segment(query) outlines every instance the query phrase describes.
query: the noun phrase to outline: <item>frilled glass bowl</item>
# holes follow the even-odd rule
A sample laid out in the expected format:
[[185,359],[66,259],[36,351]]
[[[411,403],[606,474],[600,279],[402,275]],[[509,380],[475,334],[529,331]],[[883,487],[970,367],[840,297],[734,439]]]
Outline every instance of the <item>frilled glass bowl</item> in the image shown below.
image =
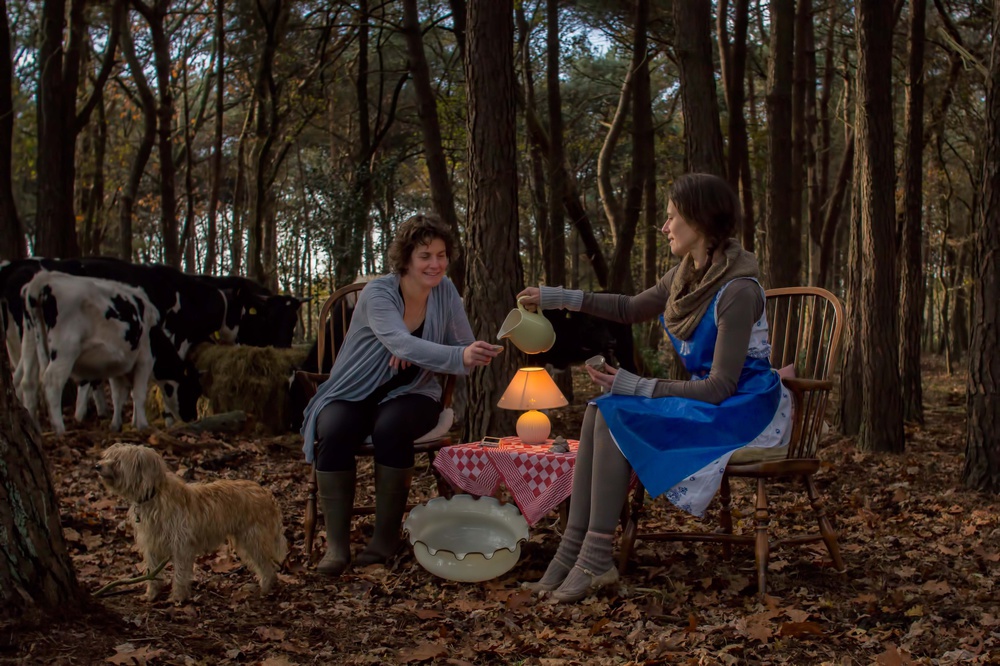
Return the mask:
[[413,509],[402,526],[413,546],[417,561],[429,572],[445,579],[463,582],[478,582],[493,579],[507,572],[515,566],[520,557],[521,545],[529,536],[527,523],[514,504],[502,504],[493,497],[475,498],[465,493],[449,498],[438,497]]

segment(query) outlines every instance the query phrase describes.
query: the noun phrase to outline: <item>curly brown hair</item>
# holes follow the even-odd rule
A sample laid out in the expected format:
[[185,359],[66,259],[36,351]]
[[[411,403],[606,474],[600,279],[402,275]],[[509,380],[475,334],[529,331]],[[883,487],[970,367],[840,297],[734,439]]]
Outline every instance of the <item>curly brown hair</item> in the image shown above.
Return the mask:
[[404,275],[415,248],[420,245],[429,245],[434,239],[441,239],[445,244],[446,255],[451,263],[456,251],[454,240],[451,230],[437,215],[428,213],[418,213],[405,220],[399,227],[388,251],[388,258],[391,271],[399,275]]

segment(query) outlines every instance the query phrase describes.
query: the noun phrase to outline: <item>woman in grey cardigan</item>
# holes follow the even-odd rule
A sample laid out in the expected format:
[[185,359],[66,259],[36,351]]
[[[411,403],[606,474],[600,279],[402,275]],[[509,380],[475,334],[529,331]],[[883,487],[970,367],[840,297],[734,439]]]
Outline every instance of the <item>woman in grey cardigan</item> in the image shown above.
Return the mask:
[[441,388],[434,373],[465,374],[473,367],[486,365],[499,353],[487,342],[475,341],[457,289],[445,274],[455,246],[449,230],[436,216],[416,215],[402,223],[388,251],[393,272],[369,282],[360,293],[345,340],[328,378],[305,409],[303,429],[305,458],[316,465],[318,493],[326,526],[327,550],[317,569],[323,574],[338,575],[351,563],[349,538],[356,483],[355,452],[370,435],[375,451],[376,520],[373,538],[357,559],[359,566],[383,562],[398,548],[400,525],[412,479],[414,463],[413,441],[434,428],[441,411]]

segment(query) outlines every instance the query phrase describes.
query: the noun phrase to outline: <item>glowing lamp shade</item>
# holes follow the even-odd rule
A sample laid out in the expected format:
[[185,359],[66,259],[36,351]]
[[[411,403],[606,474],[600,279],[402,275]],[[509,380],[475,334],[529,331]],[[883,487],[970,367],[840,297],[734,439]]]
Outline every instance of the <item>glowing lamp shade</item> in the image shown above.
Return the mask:
[[568,402],[544,368],[538,367],[520,368],[497,404],[499,408],[515,410],[528,410],[517,420],[516,431],[521,441],[527,444],[540,444],[547,440],[551,430],[551,424],[547,416],[538,410],[566,406]]

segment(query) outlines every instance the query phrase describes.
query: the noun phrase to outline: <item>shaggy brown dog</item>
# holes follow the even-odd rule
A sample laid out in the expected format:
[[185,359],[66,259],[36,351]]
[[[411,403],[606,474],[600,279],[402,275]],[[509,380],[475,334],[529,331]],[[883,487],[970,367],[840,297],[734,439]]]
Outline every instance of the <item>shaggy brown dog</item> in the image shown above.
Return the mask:
[[[143,555],[146,571],[152,571],[167,557],[173,561],[174,576],[170,600],[180,602],[189,598],[195,557],[216,550],[229,538],[239,556],[256,574],[263,594],[267,594],[276,580],[276,569],[287,555],[287,544],[283,534],[280,509],[269,491],[254,482],[241,480],[222,480],[208,483],[188,484],[172,472],[157,452],[148,447],[125,444],[114,444],[106,450],[96,468],[107,487],[132,503],[129,512],[138,548]],[[154,579],[147,583],[147,599],[154,600],[161,590],[162,581]]]

